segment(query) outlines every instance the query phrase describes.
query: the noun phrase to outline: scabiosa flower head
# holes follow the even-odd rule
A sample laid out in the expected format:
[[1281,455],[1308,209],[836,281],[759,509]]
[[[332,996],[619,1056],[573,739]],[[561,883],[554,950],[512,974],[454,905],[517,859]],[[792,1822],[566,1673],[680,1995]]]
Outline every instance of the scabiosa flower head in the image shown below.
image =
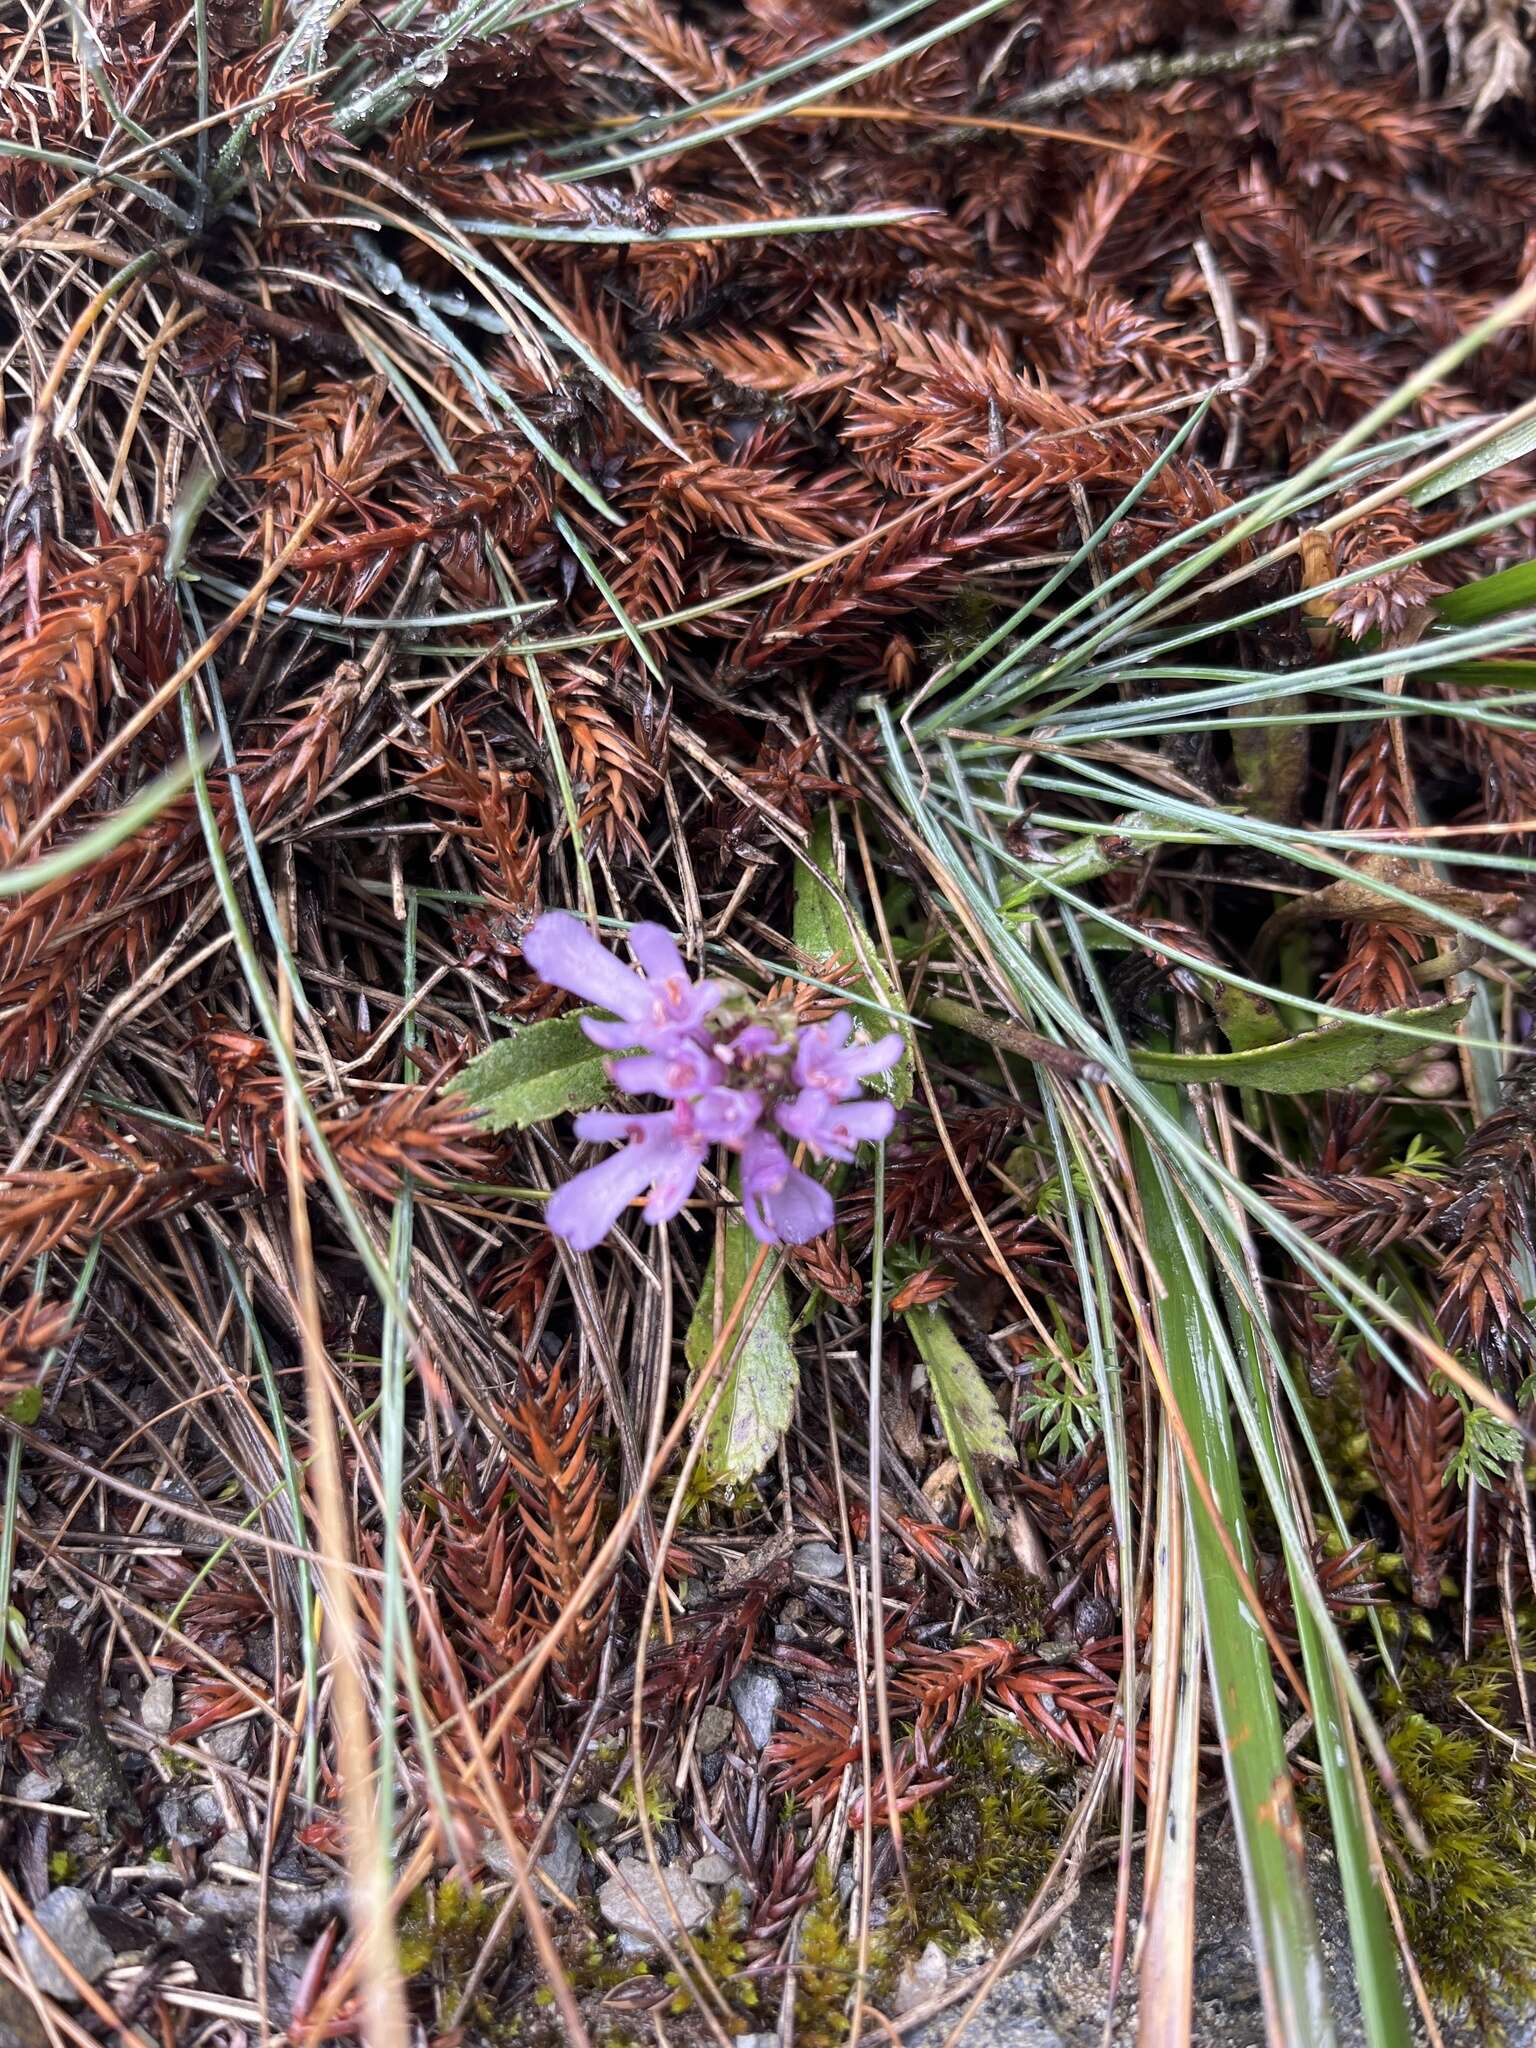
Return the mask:
[[884,1139],[895,1121],[891,1102],[864,1098],[863,1081],[894,1066],[904,1047],[898,1034],[856,1043],[849,1012],[799,1031],[774,1016],[723,1015],[729,984],[713,980],[691,981],[674,940],[655,925],[636,925],[629,936],[639,971],[615,959],[574,916],[555,911],[540,918],[525,937],[523,953],[539,977],[611,1012],[615,1021],[582,1019],[588,1037],[621,1055],[608,1062],[609,1077],[624,1093],[660,1096],[671,1106],[655,1112],[591,1111],[575,1119],[578,1138],[619,1143],[620,1149],[567,1182],[550,1200],[549,1226],[579,1251],[594,1248],[633,1201],[645,1194],[644,1219],[658,1225],[677,1215],[692,1193],[706,1153],[715,1144],[739,1155],[743,1216],[763,1243],[803,1244],[831,1227],[835,1215],[831,1193],[793,1162],[773,1126],[819,1158],[850,1161],[860,1141]]

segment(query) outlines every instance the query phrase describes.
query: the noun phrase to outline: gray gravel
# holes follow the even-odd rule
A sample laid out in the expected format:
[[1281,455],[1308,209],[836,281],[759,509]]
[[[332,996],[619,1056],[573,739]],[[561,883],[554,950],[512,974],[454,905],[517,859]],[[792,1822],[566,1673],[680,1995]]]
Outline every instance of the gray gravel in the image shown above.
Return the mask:
[[740,1674],[730,1685],[730,1696],[756,1750],[760,1752],[770,1740],[782,1692],[778,1679],[766,1670],[754,1668]]
[[147,1732],[162,1737],[168,1734],[175,1722],[174,1680],[170,1674],[163,1674],[153,1678],[145,1688],[140,1701],[139,1716],[141,1724]]
[[722,1706],[711,1704],[703,1709],[699,1722],[699,1730],[695,1746],[696,1754],[702,1757],[710,1756],[721,1750],[730,1741],[734,1726],[732,1714]]
[[[996,1985],[964,2034],[966,2048],[1106,2048],[1105,2020],[1115,1900],[1114,1872],[1090,1876],[1070,1913],[1042,1947]],[[1214,1832],[1199,1854],[1196,1888],[1192,2048],[1265,2048],[1265,2031],[1239,1860],[1233,1836]],[[1308,1847],[1322,1953],[1337,2030],[1337,2048],[1367,2048],[1354,1980],[1347,1918],[1333,1860],[1326,1846],[1313,1841]],[[1136,1984],[1128,1971],[1107,2041],[1107,2048],[1136,2048]],[[940,2048],[963,2008],[956,2007],[908,2037],[910,2048]],[[1503,2048],[1536,2048],[1536,2014],[1510,2015]],[[1475,2029],[1444,2027],[1445,2048],[1486,2048],[1486,2036]]]
[[605,1922],[619,1933],[624,1946],[632,1952],[654,1952],[659,1948],[658,1932],[673,1940],[679,1920],[690,1933],[707,1921],[715,1904],[708,1893],[679,1868],[663,1869],[660,1884],[648,1863],[632,1859],[617,1866],[617,1874],[605,1882],[598,1895],[599,1910]]
[[[95,1984],[113,1963],[113,1950],[97,1930],[90,1915],[88,1894],[75,1887],[61,1886],[49,1893],[35,1908],[37,1923],[86,1982]],[[22,1963],[38,1989],[55,2000],[72,2005],[81,2002],[73,1982],[53,1959],[30,1925],[19,1934]]]

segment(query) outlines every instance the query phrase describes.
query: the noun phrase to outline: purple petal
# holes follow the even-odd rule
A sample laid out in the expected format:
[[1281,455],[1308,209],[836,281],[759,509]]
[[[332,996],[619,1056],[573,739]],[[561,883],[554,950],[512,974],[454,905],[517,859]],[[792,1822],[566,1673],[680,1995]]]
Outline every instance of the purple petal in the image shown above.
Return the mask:
[[758,1128],[743,1147],[741,1174],[743,1195],[754,1198],[783,1185],[791,1169],[790,1157],[770,1130]]
[[580,1020],[583,1032],[595,1044],[605,1050],[627,1052],[640,1043],[653,1044],[658,1036],[641,1022],[613,1021],[584,1017]]
[[652,984],[652,1020],[658,1024],[692,1030],[700,1028],[719,1006],[727,991],[727,984],[722,981],[707,979],[694,984],[669,978],[665,984]]
[[844,1011],[827,1024],[809,1026],[801,1035],[795,1068],[795,1079],[801,1087],[817,1087],[842,1100],[857,1095],[863,1077],[889,1069],[900,1058],[904,1048],[900,1035],[893,1032],[869,1044],[844,1044],[851,1029],[851,1017]]
[[647,1144],[630,1145],[573,1177],[554,1193],[546,1210],[548,1227],[578,1251],[590,1251],[608,1234],[626,1207],[650,1184],[654,1176],[654,1159]]
[[694,1190],[701,1164],[701,1151],[680,1143],[673,1151],[662,1171],[657,1177],[649,1200],[643,1213],[646,1223],[657,1225],[667,1222],[679,1213]]
[[648,922],[635,924],[629,932],[629,945],[645,976],[652,981],[664,981],[670,978],[688,980],[687,970],[679,949],[671,935],[661,926]]
[[574,1120],[574,1130],[577,1137],[589,1142],[643,1140],[653,1144],[663,1141],[673,1128],[673,1117],[670,1111],[638,1112],[595,1109],[579,1113]]
[[741,1172],[743,1211],[746,1221],[760,1242],[802,1244],[830,1229],[835,1216],[832,1196],[809,1176],[793,1166],[780,1143],[769,1132],[759,1129],[748,1141],[743,1151]]
[[857,1064],[854,1070],[862,1077],[887,1072],[899,1062],[905,1051],[905,1043],[900,1033],[893,1031],[873,1041],[868,1045],[854,1050],[853,1057]]
[[831,1194],[811,1177],[793,1166],[784,1187],[763,1201],[763,1212],[771,1227],[774,1241],[786,1244],[804,1244],[823,1234],[833,1226],[835,1211]]
[[821,1089],[807,1088],[777,1111],[780,1128],[822,1156],[849,1162],[860,1142],[879,1140],[889,1135],[895,1121],[895,1107],[887,1100],[860,1099],[840,1102]]
[[746,1026],[724,1047],[723,1056],[734,1065],[788,1050],[777,1029],[766,1023],[754,1023]]
[[523,955],[540,979],[635,1022],[642,1020],[650,1009],[643,979],[610,954],[580,920],[566,912],[545,912],[530,929],[523,940]]
[[752,1133],[762,1112],[762,1100],[755,1090],[713,1087],[701,1094],[691,1105],[695,1126],[702,1137],[738,1150]]
[[895,1123],[895,1107],[889,1100],[876,1098],[860,1100],[840,1105],[828,1127],[836,1143],[847,1148],[842,1157],[851,1158],[857,1145],[864,1142],[877,1142],[888,1136]]
[[777,1111],[777,1120],[781,1128],[792,1137],[813,1147],[819,1147],[834,1106],[832,1099],[820,1088],[804,1088],[794,1098],[781,1104]]
[[704,1049],[691,1041],[683,1041],[667,1052],[642,1053],[610,1062],[608,1070],[613,1083],[626,1092],[656,1094],[675,1098],[695,1094],[717,1083],[722,1072]]

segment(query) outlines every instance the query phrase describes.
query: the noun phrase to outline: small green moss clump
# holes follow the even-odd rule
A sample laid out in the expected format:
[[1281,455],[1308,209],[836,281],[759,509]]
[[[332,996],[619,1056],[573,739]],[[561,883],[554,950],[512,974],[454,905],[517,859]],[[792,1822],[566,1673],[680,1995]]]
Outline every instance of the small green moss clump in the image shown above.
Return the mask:
[[1045,1595],[1040,1579],[1011,1562],[997,1564],[987,1574],[984,1584],[986,1633],[995,1635],[1028,1649],[1037,1648],[1046,1637]]
[[[849,2004],[858,1976],[858,1945],[848,1935],[848,1909],[840,1897],[831,1867],[822,1859],[815,1870],[816,1898],[802,1924],[796,1949],[794,1987],[794,2037],[797,2048],[841,2048],[847,2037]],[[871,1975],[878,1964],[871,1954]]]
[[933,1940],[950,1952],[977,1938],[993,1943],[1010,1932],[1052,1862],[1070,1806],[1071,1771],[1057,1754],[1043,1752],[1014,1725],[980,1709],[972,1709],[946,1743],[942,1758],[951,1778],[943,1791],[911,1811],[904,1824],[911,1898],[896,1905],[890,1929],[905,1950],[914,1951]]
[[[405,1903],[398,1927],[398,1954],[402,1975],[425,1994],[433,1991],[446,2006],[456,2004],[473,1971],[496,1912],[480,1887],[449,1878],[434,1886],[423,1886]],[[511,2043],[519,2032],[509,2015],[498,2014],[490,1997],[480,1997],[465,2014],[478,2038],[489,2044]]]
[[1333,1495],[1339,1502],[1347,1523],[1354,1528],[1360,1503],[1366,1496],[1380,1496],[1380,1482],[1371,1458],[1370,1439],[1362,1417],[1358,1383],[1353,1372],[1340,1367],[1327,1391],[1318,1391],[1302,1383],[1300,1391],[1302,1405],[1320,1446]]
[[[747,1972],[746,1936],[748,1917],[742,1892],[733,1888],[693,1939],[704,1979],[715,1987],[731,2010],[722,2022],[731,2033],[751,2031],[760,2000],[757,1982]],[[695,2000],[676,1971],[668,1971],[667,1983],[675,1988],[669,2011],[676,2017],[694,2010]]]
[[[1483,2039],[1498,2039],[1500,2012],[1536,2001],[1536,1765],[1525,1755],[1507,1648],[1501,1641],[1468,1665],[1451,1665],[1427,1651],[1414,1651],[1405,1661],[1400,1680],[1383,1694],[1385,1741],[1406,1798],[1429,1842],[1429,1859],[1419,1860],[1407,1845],[1388,1800],[1376,1801],[1384,1834],[1395,1851],[1396,1887],[1410,1944],[1431,1999],[1443,2017],[1472,2020]],[[1522,1746],[1499,1739],[1506,1727]]]
[[467,1886],[452,1877],[435,1886],[422,1886],[407,1902],[401,1915],[398,1933],[400,1966],[404,1977],[415,1980],[430,1971],[449,1985],[466,1981],[478,1958],[480,1946],[494,1916],[494,1909],[479,1886]]
[[[653,1831],[663,1828],[675,1818],[675,1801],[670,1791],[657,1780],[648,1777],[643,1781],[647,1821]],[[638,1819],[640,1798],[633,1776],[627,1775],[618,1789],[617,1802],[625,1822],[630,1823]]]

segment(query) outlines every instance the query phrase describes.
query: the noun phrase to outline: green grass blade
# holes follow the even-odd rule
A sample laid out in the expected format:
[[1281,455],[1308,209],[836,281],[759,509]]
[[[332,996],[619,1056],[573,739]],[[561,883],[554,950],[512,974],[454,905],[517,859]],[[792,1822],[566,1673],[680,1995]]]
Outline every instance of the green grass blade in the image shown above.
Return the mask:
[[674,157],[684,151],[724,140],[794,112],[798,107],[833,96],[868,77],[913,58],[935,44],[968,30],[999,11],[1006,0],[979,0],[977,4],[902,43],[892,45],[829,79],[817,80],[777,100],[771,100],[708,127],[605,158],[599,158],[564,172],[562,182],[575,182],[608,175],[660,157]]
[[[1211,1686],[1241,1857],[1269,2040],[1275,2048],[1328,2048],[1337,2038],[1324,1986],[1324,1971],[1268,1650],[1197,1484],[1187,1488],[1187,1506]],[[1174,1212],[1177,1196],[1139,1130],[1130,1141],[1149,1249],[1166,1291],[1154,1307],[1171,1396],[1188,1431],[1193,1458],[1249,1578],[1253,1560],[1220,1352],[1198,1291],[1185,1285],[1186,1245]],[[1176,1090],[1156,1090],[1170,1115],[1179,1110]]]
[[87,868],[146,827],[194,782],[198,767],[190,756],[150,782],[141,792],[94,827],[53,852],[34,861],[0,872],[0,899],[22,896]]
[[[1385,1877],[1370,1806],[1336,1663],[1338,1647],[1317,1624],[1293,1569],[1290,1573],[1297,1630],[1315,1721],[1315,1738],[1348,1920],[1364,2031],[1370,2048],[1408,2048],[1414,2036],[1403,1994],[1396,1943],[1383,1898]],[[1224,1285],[1225,1308],[1236,1335],[1261,1430],[1272,1458],[1278,1463],[1282,1453],[1272,1387],[1265,1373],[1265,1347],[1246,1303],[1230,1285]],[[1237,1228],[1230,1217],[1216,1219],[1235,1261],[1243,1255]]]

